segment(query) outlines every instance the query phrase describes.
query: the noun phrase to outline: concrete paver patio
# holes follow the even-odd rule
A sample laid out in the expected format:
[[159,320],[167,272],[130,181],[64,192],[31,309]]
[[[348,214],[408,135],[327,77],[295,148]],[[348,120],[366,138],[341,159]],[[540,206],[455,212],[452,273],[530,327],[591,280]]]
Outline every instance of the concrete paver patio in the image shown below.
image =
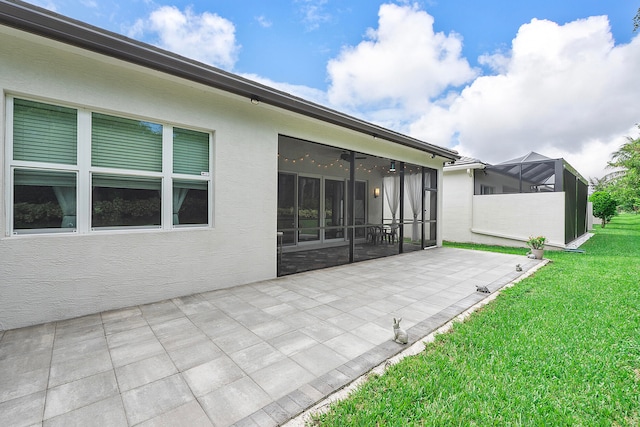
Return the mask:
[[[248,285],[194,295],[15,330],[0,332],[0,426],[273,426],[281,424],[406,348],[392,341],[392,317],[400,317],[412,344],[487,296],[476,291],[476,285],[484,285],[495,292],[541,262],[521,256],[443,248],[434,249],[294,275]],[[517,262],[523,266],[522,273],[515,270]]]

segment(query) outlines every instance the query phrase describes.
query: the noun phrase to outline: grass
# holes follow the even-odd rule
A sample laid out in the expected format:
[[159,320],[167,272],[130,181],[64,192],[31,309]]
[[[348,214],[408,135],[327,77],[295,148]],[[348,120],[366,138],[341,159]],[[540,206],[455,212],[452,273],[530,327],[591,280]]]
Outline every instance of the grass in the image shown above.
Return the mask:
[[[551,426],[575,425],[639,426],[640,419],[640,215],[622,215],[613,219],[605,229],[597,228],[596,235],[582,247],[587,253],[544,252],[553,262],[533,275],[501,293],[496,299],[462,323],[457,323],[449,333],[440,335],[419,354],[390,367],[383,375],[373,376],[347,399],[334,405],[329,413],[316,416],[311,424],[322,426],[422,426],[470,425]],[[527,249],[490,247],[486,249],[525,254]]]

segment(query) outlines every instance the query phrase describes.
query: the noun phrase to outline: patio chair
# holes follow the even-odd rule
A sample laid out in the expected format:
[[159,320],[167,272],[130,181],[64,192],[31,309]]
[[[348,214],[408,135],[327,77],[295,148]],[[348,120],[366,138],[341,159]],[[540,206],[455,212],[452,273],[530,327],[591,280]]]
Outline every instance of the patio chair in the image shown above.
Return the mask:
[[370,226],[368,227],[367,228],[367,242],[371,242],[372,244],[376,245],[383,240],[384,236],[383,232],[382,227],[378,226]]
[[382,240],[386,240],[389,243],[395,244],[397,239],[398,239],[398,231],[399,225],[397,224],[390,224],[392,225],[388,225],[384,226]]

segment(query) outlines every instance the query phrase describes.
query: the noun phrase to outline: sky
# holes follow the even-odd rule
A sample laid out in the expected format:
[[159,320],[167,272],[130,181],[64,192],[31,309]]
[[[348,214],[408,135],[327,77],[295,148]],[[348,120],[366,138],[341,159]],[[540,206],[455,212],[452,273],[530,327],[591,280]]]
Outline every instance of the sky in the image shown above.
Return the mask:
[[640,6],[640,0],[426,0],[420,1],[318,0],[30,0],[32,4],[220,68],[385,127],[493,164],[516,158],[533,151],[552,158],[564,158],[587,179],[611,172],[606,166],[609,156],[630,137],[638,138],[640,118],[640,32],[633,32],[633,19]]

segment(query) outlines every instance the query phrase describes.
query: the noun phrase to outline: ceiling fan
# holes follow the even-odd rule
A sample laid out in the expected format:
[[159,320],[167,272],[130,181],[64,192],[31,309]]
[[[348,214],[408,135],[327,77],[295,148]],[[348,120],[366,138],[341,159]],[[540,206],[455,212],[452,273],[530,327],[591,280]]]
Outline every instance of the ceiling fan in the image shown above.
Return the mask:
[[[344,161],[350,161],[350,153],[348,152],[344,152],[340,155],[340,159]],[[356,156],[355,159],[365,159],[368,157],[364,156],[360,157]]]

